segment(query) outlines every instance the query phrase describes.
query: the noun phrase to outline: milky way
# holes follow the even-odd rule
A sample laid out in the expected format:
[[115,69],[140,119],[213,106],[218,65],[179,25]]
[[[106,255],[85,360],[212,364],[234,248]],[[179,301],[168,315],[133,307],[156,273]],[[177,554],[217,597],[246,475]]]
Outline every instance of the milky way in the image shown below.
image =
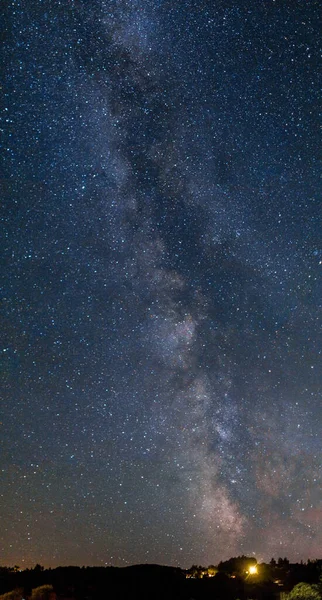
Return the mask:
[[4,239],[3,318],[1,433],[0,543],[2,564],[34,565],[159,563],[186,566],[196,563],[208,565],[237,554],[254,554],[260,560],[283,556],[294,560],[320,557],[322,548],[321,397],[321,213],[318,120],[320,22],[318,1],[266,2],[144,0],[30,1],[13,0],[6,9],[5,38],[6,77],[2,89],[4,135],[2,181]]

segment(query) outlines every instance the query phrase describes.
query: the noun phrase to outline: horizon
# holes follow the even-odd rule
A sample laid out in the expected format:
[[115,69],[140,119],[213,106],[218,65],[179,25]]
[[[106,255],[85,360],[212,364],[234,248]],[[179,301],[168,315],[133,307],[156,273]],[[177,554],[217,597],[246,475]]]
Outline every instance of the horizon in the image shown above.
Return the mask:
[[268,560],[258,560],[256,556],[236,555],[236,556],[221,560],[217,562],[211,562],[207,565],[196,561],[188,566],[184,566],[176,565],[151,562],[139,563],[133,563],[124,565],[102,563],[100,564],[75,564],[71,563],[67,564],[45,565],[38,562],[32,566],[21,566],[16,564],[8,565],[0,565],[0,569],[2,567],[12,569],[17,568],[21,571],[26,570],[32,570],[38,567],[40,567],[45,570],[60,568],[107,568],[111,567],[120,568],[143,566],[154,566],[167,567],[176,569],[180,569],[184,571],[189,570],[193,565],[201,566],[208,568],[209,566],[213,566],[217,568],[219,564],[233,558],[242,558],[255,559],[257,565],[270,565],[272,559],[276,560],[276,568],[279,559],[283,560],[287,559],[290,565],[307,565],[311,563],[322,561],[322,556],[313,558],[302,559],[293,561],[288,558],[288,556],[272,557]]

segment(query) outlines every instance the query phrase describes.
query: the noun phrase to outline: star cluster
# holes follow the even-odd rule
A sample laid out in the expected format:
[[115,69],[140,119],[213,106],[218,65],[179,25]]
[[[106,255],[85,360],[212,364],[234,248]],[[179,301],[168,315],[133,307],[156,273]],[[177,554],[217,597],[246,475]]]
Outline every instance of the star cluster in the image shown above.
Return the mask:
[[2,385],[0,470],[1,550],[3,564],[33,565],[162,563],[189,566],[193,563],[213,564],[232,555],[254,553],[261,560],[285,555],[294,560],[318,557],[322,550],[321,456],[321,215],[318,116],[320,22],[317,1],[267,2],[143,0],[41,1],[12,0],[6,9],[4,51],[7,70],[2,91],[3,168],[2,182],[4,240]]

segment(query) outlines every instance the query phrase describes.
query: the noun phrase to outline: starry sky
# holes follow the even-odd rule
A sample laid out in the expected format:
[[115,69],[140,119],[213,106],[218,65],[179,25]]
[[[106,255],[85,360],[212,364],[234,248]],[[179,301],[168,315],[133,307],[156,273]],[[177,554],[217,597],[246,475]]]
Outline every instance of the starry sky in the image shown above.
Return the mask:
[[238,554],[255,554],[259,561],[286,555],[291,560],[322,557],[321,330],[321,209],[318,123],[321,28],[317,0],[85,0],[13,0],[7,3],[3,31],[5,71],[2,88],[2,224],[3,234],[0,495],[0,545],[2,565],[125,565],[143,562],[189,566],[193,563],[209,565]]

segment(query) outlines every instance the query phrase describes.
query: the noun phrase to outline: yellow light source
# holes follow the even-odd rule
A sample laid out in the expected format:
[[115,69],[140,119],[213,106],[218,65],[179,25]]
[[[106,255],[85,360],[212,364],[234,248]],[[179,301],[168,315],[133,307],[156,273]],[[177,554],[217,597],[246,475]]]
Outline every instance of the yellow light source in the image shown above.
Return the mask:
[[249,568],[249,573],[250,575],[254,575],[257,574],[257,566],[255,565],[251,565]]

